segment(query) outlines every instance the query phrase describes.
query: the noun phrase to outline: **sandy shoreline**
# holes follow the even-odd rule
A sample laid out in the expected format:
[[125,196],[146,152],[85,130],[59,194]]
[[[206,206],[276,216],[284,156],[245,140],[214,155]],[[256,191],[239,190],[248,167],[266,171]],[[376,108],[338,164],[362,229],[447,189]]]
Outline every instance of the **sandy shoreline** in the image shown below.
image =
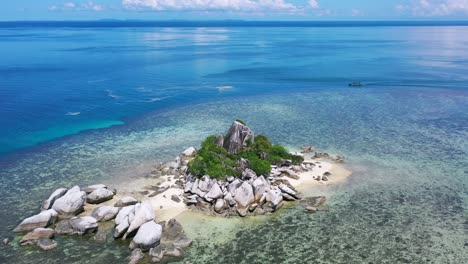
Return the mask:
[[[180,215],[190,209],[182,202],[176,202],[171,199],[171,195],[176,195],[183,201],[183,190],[174,185],[176,180],[173,176],[161,176],[157,178],[147,177],[142,177],[134,178],[122,181],[117,184],[110,184],[118,190],[113,200],[103,203],[98,206],[87,204],[85,210],[85,214],[90,214],[94,208],[104,205],[112,205],[121,198],[127,196],[131,196],[141,201],[148,201],[153,205],[158,221],[167,221],[173,218],[179,218]],[[316,166],[310,171],[298,173],[299,179],[295,179],[284,176],[280,178],[286,179],[299,191],[306,197],[321,195],[323,188],[327,188],[327,186],[333,186],[345,182],[352,172],[348,170],[341,164],[335,163],[331,161],[323,159],[312,159],[306,156],[304,163],[312,163]],[[163,187],[168,185],[169,189],[151,198],[146,194],[141,194],[146,191],[152,194],[153,190],[151,188],[156,186]],[[331,173],[327,181],[318,181],[313,178],[322,175],[327,172]],[[187,220],[187,217],[181,217],[181,220]]]

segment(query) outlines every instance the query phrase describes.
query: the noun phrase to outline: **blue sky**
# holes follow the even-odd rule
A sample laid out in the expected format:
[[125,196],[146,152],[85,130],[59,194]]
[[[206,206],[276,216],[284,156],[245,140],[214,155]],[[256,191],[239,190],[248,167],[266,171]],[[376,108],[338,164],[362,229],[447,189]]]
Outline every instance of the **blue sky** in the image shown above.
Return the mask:
[[7,0],[0,4],[0,20],[83,20],[106,19],[136,19],[155,20],[178,19],[196,20],[217,19],[273,20],[468,20],[468,0]]

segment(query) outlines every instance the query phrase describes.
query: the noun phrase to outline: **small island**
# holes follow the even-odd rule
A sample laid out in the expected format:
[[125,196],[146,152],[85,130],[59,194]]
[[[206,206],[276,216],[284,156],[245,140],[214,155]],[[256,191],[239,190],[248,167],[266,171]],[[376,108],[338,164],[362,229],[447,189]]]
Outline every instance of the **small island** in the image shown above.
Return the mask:
[[[190,246],[193,241],[185,234],[182,224],[175,218],[184,211],[189,210],[219,217],[241,217],[273,214],[283,207],[286,202],[299,202],[307,212],[316,212],[325,201],[325,197],[321,196],[315,197],[302,194],[300,190],[301,186],[318,184],[322,185],[335,181],[331,169],[338,163],[344,162],[344,157],[340,155],[333,157],[326,153],[315,152],[315,147],[305,146],[298,152],[290,152],[283,146],[274,144],[264,135],[255,136],[252,130],[241,120],[235,120],[225,135],[213,135],[206,138],[201,144],[200,148],[190,147],[184,151],[172,161],[158,165],[146,178],[123,184],[117,190],[101,184],[84,187],[60,188],[53,192],[42,204],[40,213],[25,219],[15,228],[14,232],[26,234],[17,242],[21,245],[30,245],[37,246],[44,250],[52,250],[59,245],[52,239],[57,235],[91,235],[95,241],[106,241],[109,236],[127,241],[132,252],[129,258],[130,263],[136,263],[147,256],[155,263],[167,258],[183,257],[184,253],[183,249]],[[111,228],[105,227],[100,223],[114,221]],[[351,173],[345,173],[338,180]],[[148,186],[148,181],[155,184]]]

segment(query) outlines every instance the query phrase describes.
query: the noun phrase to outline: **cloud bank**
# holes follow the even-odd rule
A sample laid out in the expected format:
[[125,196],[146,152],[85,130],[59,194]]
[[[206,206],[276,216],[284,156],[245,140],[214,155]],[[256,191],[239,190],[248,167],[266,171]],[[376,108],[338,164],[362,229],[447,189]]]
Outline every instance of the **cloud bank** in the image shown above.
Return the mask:
[[396,6],[396,8],[400,13],[404,13],[416,16],[430,17],[431,16],[439,16],[458,15],[456,14],[464,15],[468,14],[468,0],[414,0],[407,4],[401,4]]
[[49,10],[54,11],[102,11],[105,9],[104,6],[95,3],[91,1],[89,1],[84,3],[80,3],[68,2],[61,5],[53,5],[48,8]]
[[224,11],[247,12],[283,11],[288,12],[299,12],[308,8],[315,9],[319,8],[319,3],[315,0],[311,0],[302,6],[292,3],[287,0],[122,0],[123,6],[128,9],[139,10],[170,11]]

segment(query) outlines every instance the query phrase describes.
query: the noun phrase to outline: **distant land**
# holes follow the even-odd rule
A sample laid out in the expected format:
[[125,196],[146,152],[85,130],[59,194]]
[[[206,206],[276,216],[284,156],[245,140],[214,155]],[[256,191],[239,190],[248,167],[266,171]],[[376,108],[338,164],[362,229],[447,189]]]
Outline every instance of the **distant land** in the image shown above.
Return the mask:
[[383,27],[432,26],[468,26],[468,21],[255,21],[233,20],[204,20],[206,21],[196,20],[192,21],[186,20],[169,20],[159,21],[137,20],[126,20],[104,19],[103,20],[85,21],[0,21],[0,27],[90,27],[101,27],[105,28],[120,27]]

